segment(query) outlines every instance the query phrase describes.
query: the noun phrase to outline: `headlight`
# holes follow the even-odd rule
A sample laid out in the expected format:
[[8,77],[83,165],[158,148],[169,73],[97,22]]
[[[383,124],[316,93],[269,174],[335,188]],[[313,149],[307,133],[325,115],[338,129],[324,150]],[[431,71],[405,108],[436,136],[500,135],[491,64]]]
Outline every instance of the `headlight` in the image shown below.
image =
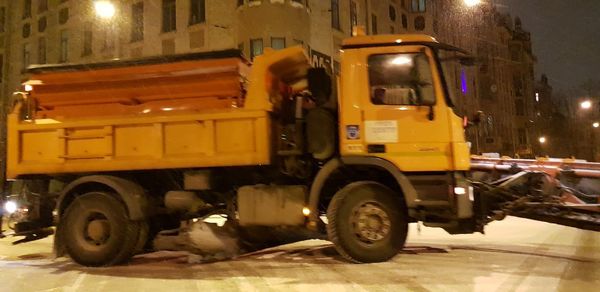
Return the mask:
[[5,211],[9,214],[12,214],[16,212],[18,208],[17,203],[13,201],[7,201],[4,206]]
[[462,187],[455,187],[454,189],[454,193],[457,195],[465,195],[467,192],[466,188]]

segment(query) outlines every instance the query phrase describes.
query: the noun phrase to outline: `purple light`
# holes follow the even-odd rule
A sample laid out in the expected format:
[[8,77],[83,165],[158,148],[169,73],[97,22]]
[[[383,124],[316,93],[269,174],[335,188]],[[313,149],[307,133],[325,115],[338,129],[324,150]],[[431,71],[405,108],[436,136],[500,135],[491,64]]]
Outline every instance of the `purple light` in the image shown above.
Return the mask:
[[467,82],[467,78],[466,74],[464,70],[462,70],[461,73],[461,90],[463,94],[467,94],[468,88]]

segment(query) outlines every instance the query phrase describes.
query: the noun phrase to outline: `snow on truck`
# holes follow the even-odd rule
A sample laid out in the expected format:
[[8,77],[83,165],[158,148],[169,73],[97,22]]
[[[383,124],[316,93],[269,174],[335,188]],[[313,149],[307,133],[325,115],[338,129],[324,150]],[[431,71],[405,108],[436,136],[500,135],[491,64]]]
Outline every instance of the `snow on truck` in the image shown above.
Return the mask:
[[12,211],[22,215],[12,223],[16,235],[26,236],[25,241],[43,237],[55,231],[55,251],[60,255],[67,253],[77,263],[91,267],[124,263],[167,230],[173,230],[215,214],[224,214],[235,228],[249,230],[255,227],[267,230],[293,228],[311,231],[332,241],[341,255],[354,262],[386,262],[403,248],[410,222],[423,222],[425,226],[440,227],[452,234],[482,231],[484,225],[499,215],[501,193],[491,184],[484,185],[496,195],[484,204],[467,177],[470,166],[469,150],[464,133],[463,117],[457,114],[444,72],[448,62],[469,60],[463,51],[424,35],[358,36],[343,42],[340,73],[335,82],[324,69],[311,67],[302,47],[266,52],[251,64],[234,50],[80,65],[37,66],[29,69],[29,78],[8,117],[7,179]]

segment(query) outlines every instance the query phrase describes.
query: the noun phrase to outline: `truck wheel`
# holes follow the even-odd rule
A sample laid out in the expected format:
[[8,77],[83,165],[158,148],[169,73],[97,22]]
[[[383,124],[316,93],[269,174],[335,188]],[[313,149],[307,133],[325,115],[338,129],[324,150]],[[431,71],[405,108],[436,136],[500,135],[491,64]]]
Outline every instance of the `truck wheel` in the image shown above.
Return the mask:
[[64,222],[60,225],[64,228],[62,232],[66,251],[75,262],[87,266],[107,266],[125,262],[134,254],[140,233],[140,223],[129,219],[124,205],[109,194],[102,192],[91,192],[77,197],[68,207],[63,218]]
[[351,183],[336,193],[329,205],[327,212],[327,231],[329,238],[334,244],[338,252],[344,257],[352,262],[361,263],[382,262],[394,257],[404,246],[408,231],[408,222],[405,204],[392,190],[381,184],[370,181]]

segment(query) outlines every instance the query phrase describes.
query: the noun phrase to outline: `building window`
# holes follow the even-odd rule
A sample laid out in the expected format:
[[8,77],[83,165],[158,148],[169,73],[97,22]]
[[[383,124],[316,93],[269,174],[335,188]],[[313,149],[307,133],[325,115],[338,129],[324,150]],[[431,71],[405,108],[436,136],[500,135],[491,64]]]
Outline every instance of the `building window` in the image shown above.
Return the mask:
[[45,31],[47,27],[47,19],[44,15],[44,17],[41,17],[38,21],[38,32],[40,32],[40,33]]
[[412,12],[421,12],[421,13],[426,11],[426,0],[412,0],[412,4],[411,9]]
[[282,37],[274,37],[272,38],[271,39],[271,47],[276,50],[280,50],[285,48],[286,46],[286,39]]
[[69,18],[69,8],[64,8],[59,11],[59,24],[65,24],[68,22]]
[[408,29],[408,19],[406,15],[404,14],[402,14],[402,25],[404,29]]
[[22,32],[22,37],[24,38],[28,38],[31,34],[31,27],[30,23],[26,23],[23,25]]
[[48,9],[48,0],[38,0],[38,13],[42,13],[47,11]]
[[109,51],[113,49],[114,47],[114,37],[112,29],[108,26],[104,26],[102,29],[102,51]]
[[237,0],[237,6],[239,7],[244,5],[244,0]]
[[23,58],[23,65],[22,69],[26,69],[30,64],[30,46],[27,42],[23,47],[23,52],[22,56]]
[[394,6],[390,5],[389,8],[389,14],[390,20],[395,21],[396,21],[397,18],[396,9]]
[[251,40],[250,41],[250,56],[252,60],[255,57],[263,54],[263,40],[261,39],[253,39]]
[[358,8],[356,2],[352,1],[350,3],[350,22],[351,34],[353,30],[358,24]]
[[395,34],[395,30],[394,26],[390,26],[390,34]]
[[46,44],[46,40],[44,37],[40,37],[38,41],[38,63],[41,64],[45,64],[46,62],[47,55]]
[[189,24],[191,25],[205,22],[206,18],[205,9],[206,7],[205,0],[191,0],[191,7]]
[[4,7],[0,7],[0,33],[5,32],[5,28],[6,14],[6,8]]
[[515,100],[516,111],[516,115],[519,116],[524,116],[525,114],[525,105],[523,100],[522,99],[519,99]]
[[69,40],[68,30],[62,30],[60,33],[60,51],[59,62],[63,63],[68,61],[68,38]]
[[162,32],[171,32],[176,30],[176,1],[174,0],[163,0],[162,5]]
[[131,26],[132,24],[131,38],[131,42],[141,41],[144,37],[144,2],[139,2],[132,5],[132,19]]
[[417,16],[414,21],[414,24],[415,30],[421,31],[425,29],[425,18],[422,16]]
[[331,4],[332,22],[332,27],[339,30],[341,29],[340,22],[340,15],[339,4],[339,0],[331,0]]
[[377,16],[374,14],[373,13],[371,17],[372,27],[372,34],[378,34],[378,29]]
[[25,19],[31,17],[32,0],[23,0],[23,13],[22,18]]
[[83,40],[83,49],[82,56],[87,56],[92,54],[93,42],[93,36],[92,23],[87,21],[84,25]]

